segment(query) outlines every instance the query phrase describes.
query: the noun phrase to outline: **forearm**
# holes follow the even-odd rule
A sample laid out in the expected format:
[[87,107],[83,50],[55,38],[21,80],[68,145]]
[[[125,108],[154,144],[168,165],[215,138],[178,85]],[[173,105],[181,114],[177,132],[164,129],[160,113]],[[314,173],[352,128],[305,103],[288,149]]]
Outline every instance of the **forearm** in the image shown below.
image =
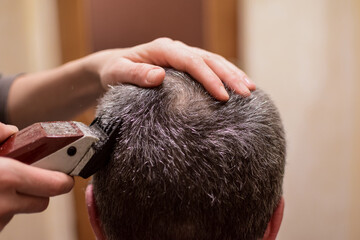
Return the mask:
[[78,113],[95,103],[96,99],[103,93],[103,89],[97,75],[94,74],[84,68],[86,59],[81,59],[66,64],[57,68],[37,73],[28,74],[18,77],[11,86],[8,98],[8,119],[10,123],[18,126],[23,127],[35,122],[42,121],[61,120],[65,120],[69,119]]

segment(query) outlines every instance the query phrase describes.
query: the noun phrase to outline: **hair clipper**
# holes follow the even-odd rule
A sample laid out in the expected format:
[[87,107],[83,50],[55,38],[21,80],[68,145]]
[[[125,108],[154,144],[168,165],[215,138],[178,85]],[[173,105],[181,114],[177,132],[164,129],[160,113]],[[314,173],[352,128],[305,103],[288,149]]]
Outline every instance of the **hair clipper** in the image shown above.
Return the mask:
[[102,126],[101,119],[97,118],[88,126],[80,122],[70,121],[44,122],[36,123],[18,132],[11,136],[4,142],[0,146],[0,156],[12,158],[30,165],[50,170],[59,171],[74,176],[80,176],[84,178],[88,178],[105,165],[110,159],[115,142],[121,126],[121,119],[112,119],[106,126]]

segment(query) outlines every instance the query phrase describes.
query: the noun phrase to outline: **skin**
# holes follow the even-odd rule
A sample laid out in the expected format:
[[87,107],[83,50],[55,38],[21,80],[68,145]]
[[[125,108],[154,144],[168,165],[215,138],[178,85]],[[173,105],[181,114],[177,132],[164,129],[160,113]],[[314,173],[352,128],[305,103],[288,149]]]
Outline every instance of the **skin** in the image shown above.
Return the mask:
[[[181,42],[165,38],[160,38],[148,43],[129,48],[101,51],[50,70],[22,75],[15,80],[10,89],[7,104],[7,113],[9,122],[21,128],[40,121],[67,120],[96,103],[96,99],[100,97],[111,85],[119,83],[129,83],[144,87],[153,87],[161,84],[166,72],[160,67],[171,67],[187,72],[200,82],[211,95],[221,101],[226,101],[229,97],[224,88],[224,83],[241,95],[248,96],[256,87],[242,71],[221,56],[201,49],[188,46]],[[42,211],[48,206],[49,197],[59,195],[70,191],[73,186],[73,179],[65,174],[41,169],[26,165],[8,158],[0,158],[0,232],[16,213],[30,213]],[[16,127],[8,125],[0,124],[0,143],[17,131]]]

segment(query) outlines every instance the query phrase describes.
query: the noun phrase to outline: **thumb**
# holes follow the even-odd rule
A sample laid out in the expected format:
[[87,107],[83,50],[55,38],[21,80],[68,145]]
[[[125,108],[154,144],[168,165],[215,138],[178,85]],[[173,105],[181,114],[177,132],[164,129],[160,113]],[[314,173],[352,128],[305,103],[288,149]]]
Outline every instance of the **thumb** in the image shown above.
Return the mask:
[[136,85],[142,87],[153,87],[161,84],[165,76],[165,72],[163,68],[149,64],[143,63],[136,63],[129,60],[125,58],[121,58],[114,63],[110,66],[105,67],[101,74],[101,80],[104,87],[107,87],[107,85],[112,85],[120,83],[128,83]]
[[10,136],[17,132],[18,132],[18,128],[16,126],[3,124],[4,123],[0,123],[0,143],[7,139]]

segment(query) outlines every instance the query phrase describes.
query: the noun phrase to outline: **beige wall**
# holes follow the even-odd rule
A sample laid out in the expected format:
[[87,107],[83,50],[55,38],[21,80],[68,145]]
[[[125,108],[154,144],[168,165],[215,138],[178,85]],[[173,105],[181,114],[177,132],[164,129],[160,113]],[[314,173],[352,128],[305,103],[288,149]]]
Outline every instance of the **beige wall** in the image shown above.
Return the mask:
[[[0,32],[1,36],[0,47],[0,72],[7,74],[13,74],[23,72],[31,72],[53,67],[59,64],[60,60],[56,10],[56,0],[0,0]],[[73,213],[72,196],[69,194],[64,196],[58,197],[52,199],[48,208],[43,214],[19,215],[15,216],[11,222],[0,234],[0,240],[7,240],[29,239],[46,240],[74,240],[76,231]]]
[[0,0],[0,31],[1,35],[0,54],[0,71],[7,74],[10,74],[27,71],[26,72],[36,71],[49,68],[58,65],[60,61],[60,50],[59,46],[56,11],[56,0]]
[[241,21],[244,31],[240,37],[244,41],[241,47],[244,57],[245,69],[258,85],[270,93],[280,109],[286,129],[288,142],[288,152],[284,191],[286,204],[285,215],[279,236],[279,240],[314,239],[360,239],[360,231],[358,226],[360,222],[359,199],[360,164],[359,159],[360,146],[359,125],[359,95],[358,97],[360,75],[359,71],[360,47],[359,35],[360,27],[360,8],[357,0],[332,1],[324,0],[296,0],[292,1],[282,0],[265,1],[261,0],[244,0],[240,7]]

